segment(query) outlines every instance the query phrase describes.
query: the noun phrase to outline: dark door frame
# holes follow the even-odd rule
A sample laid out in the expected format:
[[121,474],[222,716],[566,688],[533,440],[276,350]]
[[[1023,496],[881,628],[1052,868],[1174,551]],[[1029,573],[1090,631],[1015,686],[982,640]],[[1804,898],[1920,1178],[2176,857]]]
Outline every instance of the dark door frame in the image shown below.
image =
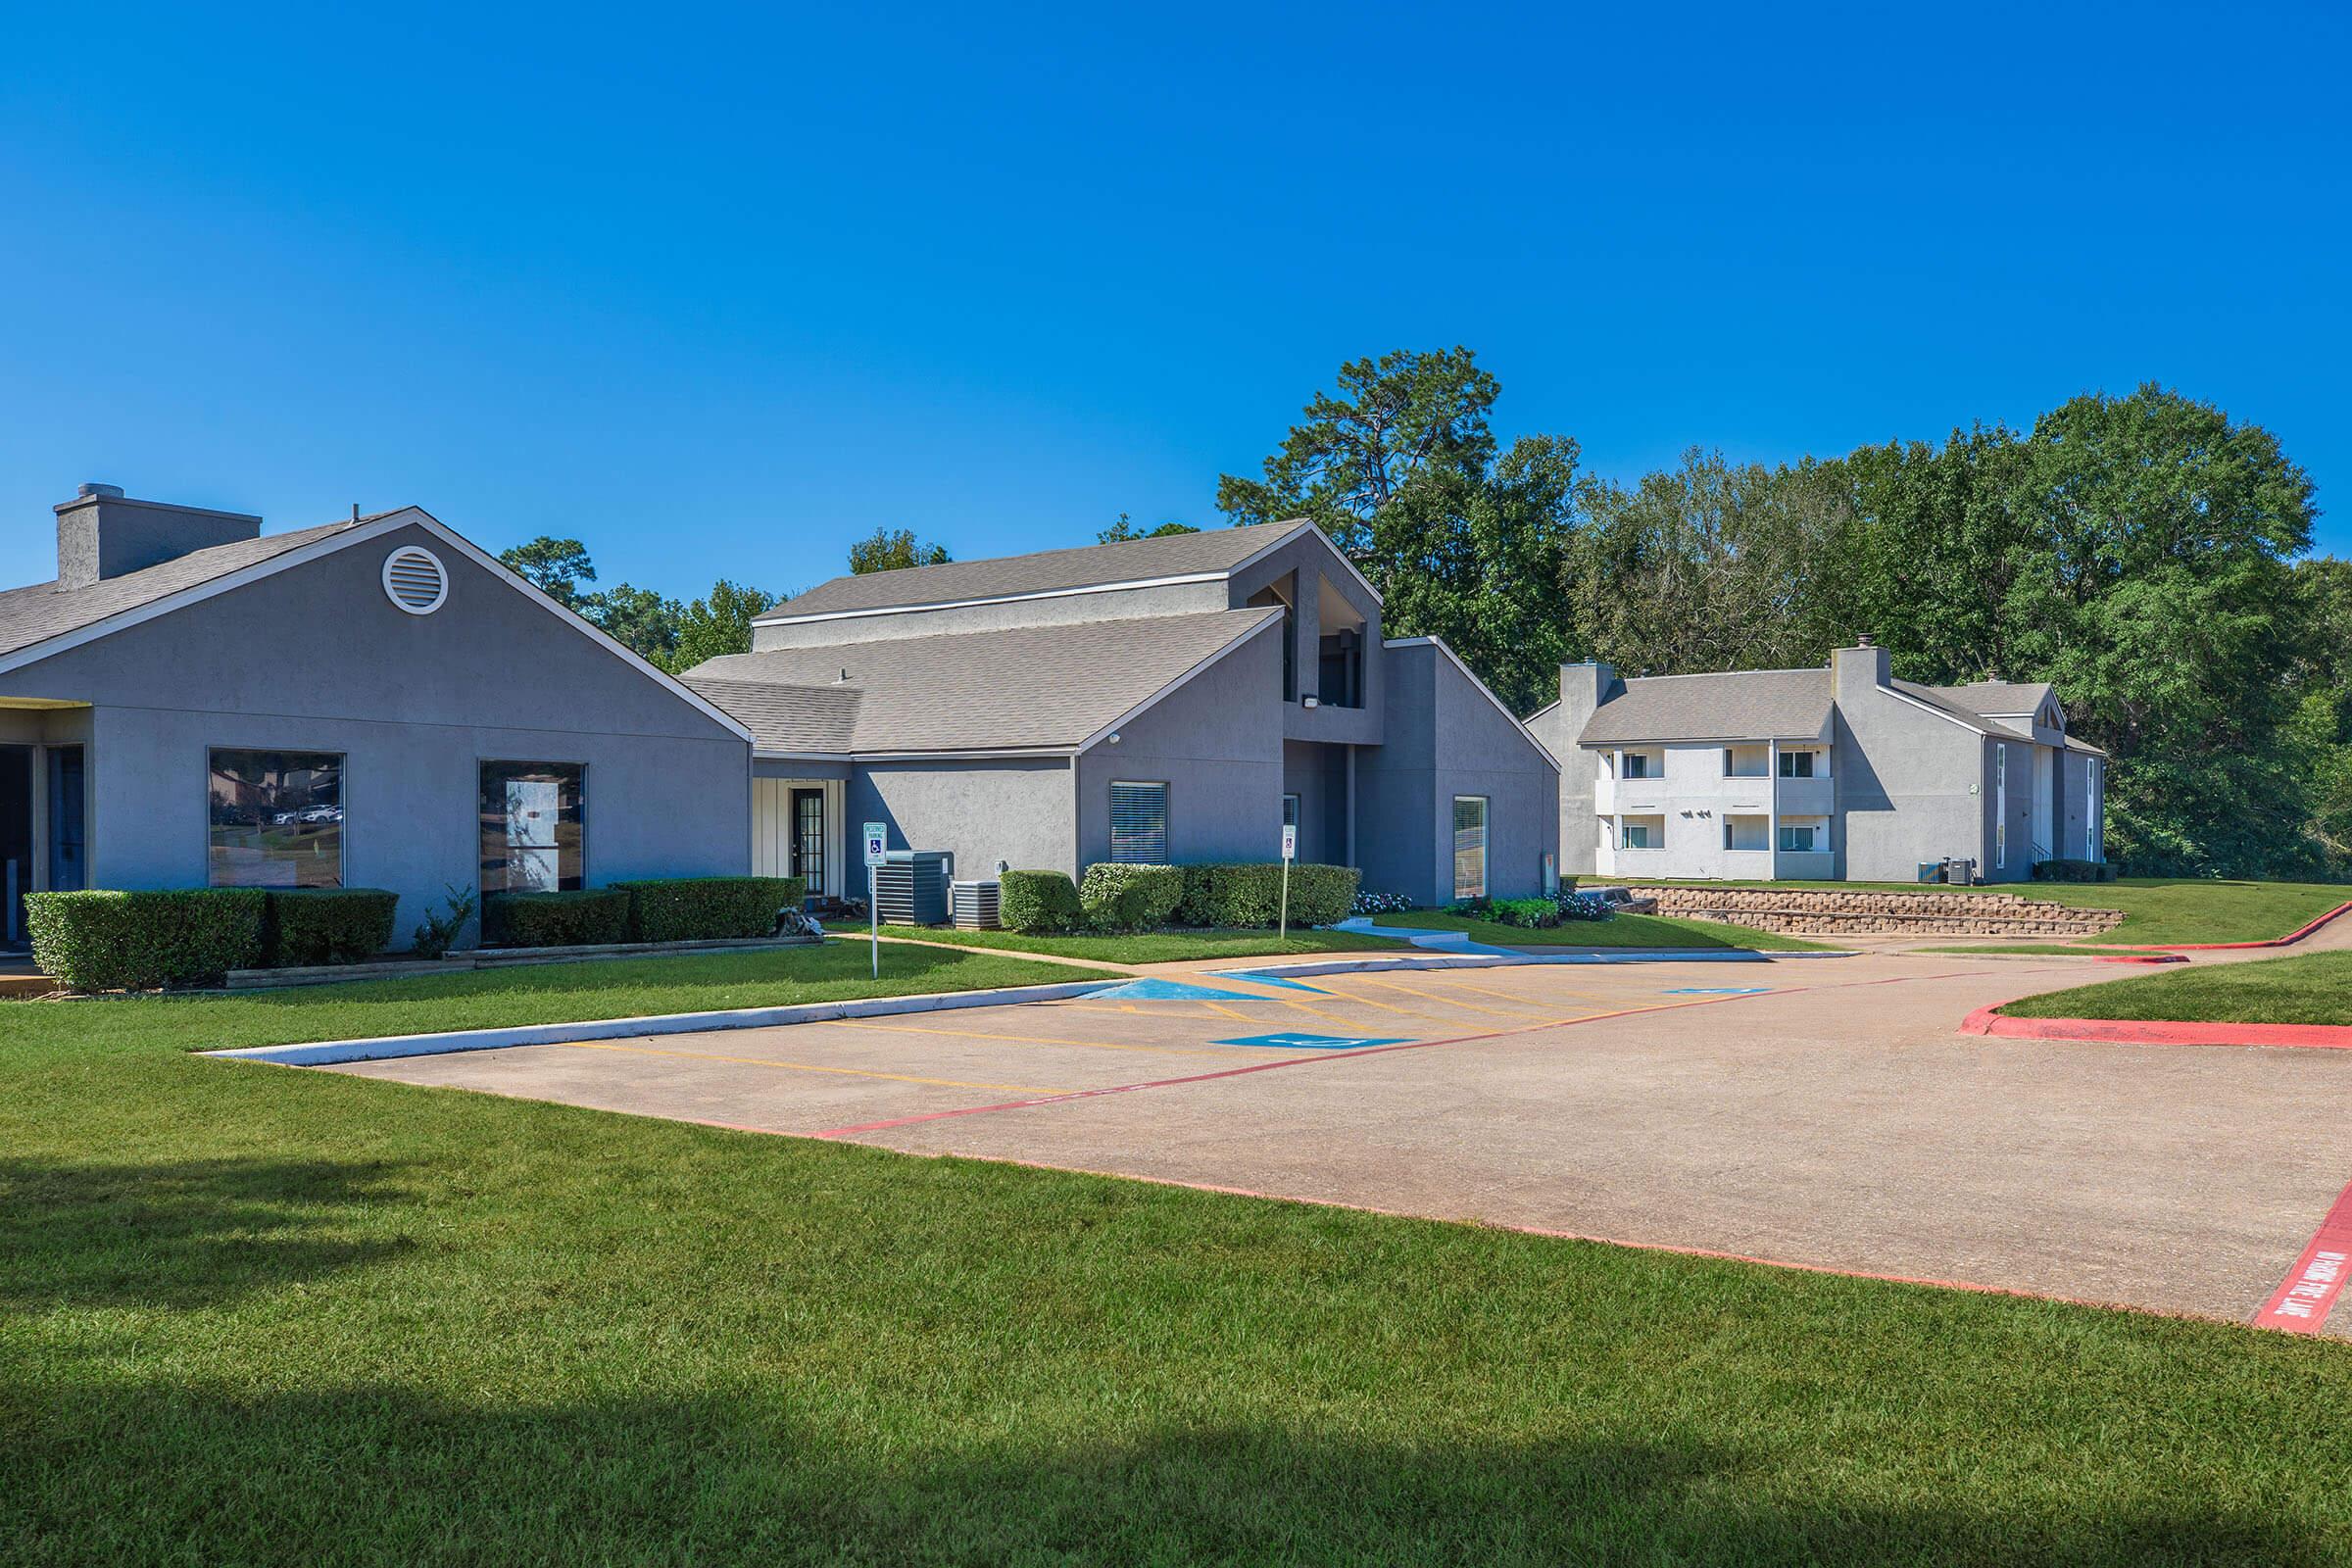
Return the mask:
[[[811,896],[821,894],[825,871],[826,826],[823,789],[795,787],[789,791],[788,831],[788,874],[807,878],[806,891]],[[803,827],[803,804],[811,799],[816,803],[814,857],[816,866],[813,874],[808,869]]]

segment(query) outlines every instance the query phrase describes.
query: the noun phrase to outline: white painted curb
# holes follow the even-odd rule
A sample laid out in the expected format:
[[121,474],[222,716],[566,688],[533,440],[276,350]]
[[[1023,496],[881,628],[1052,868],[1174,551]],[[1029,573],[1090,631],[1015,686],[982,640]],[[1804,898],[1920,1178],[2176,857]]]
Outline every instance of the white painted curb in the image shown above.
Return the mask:
[[1127,982],[1135,977],[1122,975],[1096,980],[939,994],[868,999],[601,1020],[527,1025],[339,1041],[229,1049],[200,1054],[221,1059],[255,1060],[284,1065],[312,1066],[526,1046],[763,1027],[1066,999]]

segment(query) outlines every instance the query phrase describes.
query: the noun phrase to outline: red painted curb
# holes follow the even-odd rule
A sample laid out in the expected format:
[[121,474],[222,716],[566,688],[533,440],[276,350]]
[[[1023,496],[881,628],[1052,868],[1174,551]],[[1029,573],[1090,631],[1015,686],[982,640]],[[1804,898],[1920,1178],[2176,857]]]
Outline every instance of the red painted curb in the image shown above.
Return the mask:
[[2352,1049],[2352,1026],[2038,1018],[2012,1018],[1999,1013],[1998,1004],[1977,1008],[1962,1022],[1960,1033],[2003,1038],[2053,1039],[2132,1044],[2252,1046],[2332,1049]]
[[2323,914],[2297,930],[2281,938],[2257,941],[2219,943],[2155,945],[2137,945],[2141,951],[2159,952],[2213,951],[2281,948],[2299,942],[2352,909],[2352,902],[2347,902]]
[[2347,1186],[2322,1220],[2318,1230],[2253,1321],[2255,1326],[2302,1334],[2316,1334],[2322,1329],[2352,1272],[2352,1186]]

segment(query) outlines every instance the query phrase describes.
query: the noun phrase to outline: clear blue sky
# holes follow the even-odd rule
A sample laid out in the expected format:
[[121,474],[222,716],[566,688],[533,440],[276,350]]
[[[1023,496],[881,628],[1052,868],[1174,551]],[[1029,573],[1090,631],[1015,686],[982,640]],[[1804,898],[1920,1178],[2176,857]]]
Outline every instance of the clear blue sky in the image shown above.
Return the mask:
[[[2332,8],[1663,8],[1101,7],[1010,18],[993,8],[550,9],[393,7],[15,8],[0,58],[0,583],[50,574],[54,503],[90,478],[155,497],[264,513],[272,530],[414,501],[493,549],[544,532],[580,536],[612,582],[698,594],[720,572],[783,590],[838,572],[847,542],[880,524],[907,524],[968,556],[1085,542],[1119,514],[1212,524],[1216,475],[1253,469],[1342,359],[1401,346],[1472,345],[1502,382],[1501,428],[1573,433],[1596,471],[1629,477],[1696,442],[1767,461],[2033,415],[2076,392],[2160,379],[2276,430],[2331,503],[2352,487],[2352,140],[2342,103],[2352,32]],[[2352,505],[2339,502],[2322,543],[2352,547]]]

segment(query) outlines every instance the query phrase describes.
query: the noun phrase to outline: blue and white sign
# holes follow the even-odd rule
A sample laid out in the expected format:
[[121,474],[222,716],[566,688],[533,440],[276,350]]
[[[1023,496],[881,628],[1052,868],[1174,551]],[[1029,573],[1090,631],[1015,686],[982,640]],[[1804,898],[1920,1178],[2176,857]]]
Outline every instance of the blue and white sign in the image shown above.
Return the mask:
[[878,822],[865,822],[863,826],[864,865],[870,868],[884,865],[887,860],[887,824]]

